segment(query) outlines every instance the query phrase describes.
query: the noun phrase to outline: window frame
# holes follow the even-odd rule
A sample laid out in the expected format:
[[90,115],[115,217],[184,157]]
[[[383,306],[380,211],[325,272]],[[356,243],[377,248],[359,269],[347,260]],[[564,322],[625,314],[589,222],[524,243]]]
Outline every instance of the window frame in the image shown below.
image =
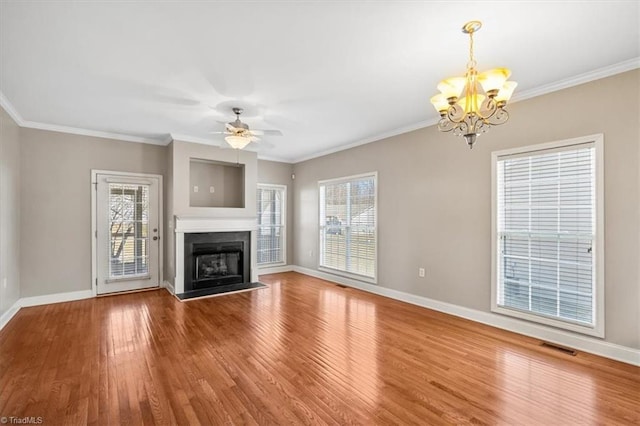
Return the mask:
[[[491,172],[491,302],[491,311],[497,313],[583,334],[604,338],[605,325],[604,260],[604,167],[603,133],[575,138],[491,152],[492,165]],[[497,222],[498,218],[498,193],[497,168],[499,160],[510,156],[521,156],[555,150],[567,150],[574,146],[580,145],[593,146],[595,153],[595,207],[593,211],[595,218],[595,233],[592,247],[595,249],[593,278],[596,282],[593,286],[593,295],[594,323],[590,325],[580,323],[569,320],[562,320],[506,307],[498,306],[498,282],[500,270],[500,248]]]
[[[282,246],[281,253],[281,260],[276,262],[258,263],[258,259],[256,258],[257,268],[268,268],[287,265],[287,186],[278,184],[264,184],[258,183],[256,190],[268,189],[271,190],[278,190],[282,192],[281,221]],[[256,193],[256,220],[257,224],[256,245],[258,244],[258,240],[261,227],[258,221],[259,212],[257,206],[259,198]],[[257,257],[257,246],[256,248],[256,255]]]
[[[317,258],[318,270],[347,278],[365,282],[371,284],[377,284],[378,276],[378,171],[364,173],[336,178],[326,179],[318,181],[318,246],[318,256]],[[373,277],[367,276],[346,271],[339,269],[321,265],[322,253],[322,234],[326,225],[321,213],[322,209],[320,196],[321,190],[321,186],[329,184],[337,184],[351,182],[355,180],[369,177],[374,179],[374,213],[375,223],[373,235],[375,240],[374,245],[374,255]]]

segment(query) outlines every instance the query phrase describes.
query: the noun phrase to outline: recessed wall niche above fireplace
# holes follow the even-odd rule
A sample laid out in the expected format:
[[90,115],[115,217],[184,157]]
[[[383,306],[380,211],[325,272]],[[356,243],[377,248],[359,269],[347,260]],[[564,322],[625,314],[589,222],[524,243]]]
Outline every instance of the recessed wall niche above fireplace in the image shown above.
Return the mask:
[[204,232],[200,233],[184,233],[184,292],[232,284],[251,282],[251,251],[250,247],[251,239],[251,232]]

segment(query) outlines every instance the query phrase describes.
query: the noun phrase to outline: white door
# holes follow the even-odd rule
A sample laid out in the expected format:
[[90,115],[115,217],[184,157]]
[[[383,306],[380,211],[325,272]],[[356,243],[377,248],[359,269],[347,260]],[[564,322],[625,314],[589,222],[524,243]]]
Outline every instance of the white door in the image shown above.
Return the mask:
[[101,294],[135,290],[159,286],[159,260],[160,242],[159,219],[159,179],[155,177],[100,174],[96,176],[96,233],[96,293]]

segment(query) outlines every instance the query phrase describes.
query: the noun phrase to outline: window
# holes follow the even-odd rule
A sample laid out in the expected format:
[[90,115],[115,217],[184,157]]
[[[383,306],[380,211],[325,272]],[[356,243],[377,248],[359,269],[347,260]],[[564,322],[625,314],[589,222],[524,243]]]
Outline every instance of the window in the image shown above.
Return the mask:
[[320,257],[319,266],[332,272],[336,272],[374,283],[376,279],[377,257],[377,210],[376,206],[377,180],[377,172],[362,175],[323,181],[319,182],[320,222],[319,226],[320,236]]
[[599,337],[604,336],[603,271],[602,160],[602,134],[588,137],[493,153],[493,243],[492,310],[497,312]]
[[257,242],[257,264],[263,266],[286,263],[286,235],[285,231],[286,215],[286,186],[276,185],[267,185],[259,184],[257,191],[257,215],[258,219]]

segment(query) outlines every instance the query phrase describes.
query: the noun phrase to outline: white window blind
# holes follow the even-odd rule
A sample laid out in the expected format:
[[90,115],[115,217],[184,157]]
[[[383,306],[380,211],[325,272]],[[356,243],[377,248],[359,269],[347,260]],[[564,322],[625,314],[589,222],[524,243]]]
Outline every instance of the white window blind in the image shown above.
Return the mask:
[[596,280],[597,222],[596,145],[592,142],[496,157],[496,230],[497,260],[496,267],[497,307],[593,328],[596,323],[597,291]]
[[108,204],[109,230],[109,238],[108,242],[110,255],[109,270],[109,279],[118,279],[149,275],[149,185],[137,185],[121,183],[109,183],[109,200]]
[[285,235],[286,191],[286,186],[272,185],[258,185],[257,194],[257,213],[258,219],[257,246],[257,263],[260,265],[286,263],[285,252],[285,246],[286,242]]
[[377,254],[377,226],[376,193],[377,178],[376,173],[319,182],[320,218],[320,267],[348,274],[374,282],[376,278]]

